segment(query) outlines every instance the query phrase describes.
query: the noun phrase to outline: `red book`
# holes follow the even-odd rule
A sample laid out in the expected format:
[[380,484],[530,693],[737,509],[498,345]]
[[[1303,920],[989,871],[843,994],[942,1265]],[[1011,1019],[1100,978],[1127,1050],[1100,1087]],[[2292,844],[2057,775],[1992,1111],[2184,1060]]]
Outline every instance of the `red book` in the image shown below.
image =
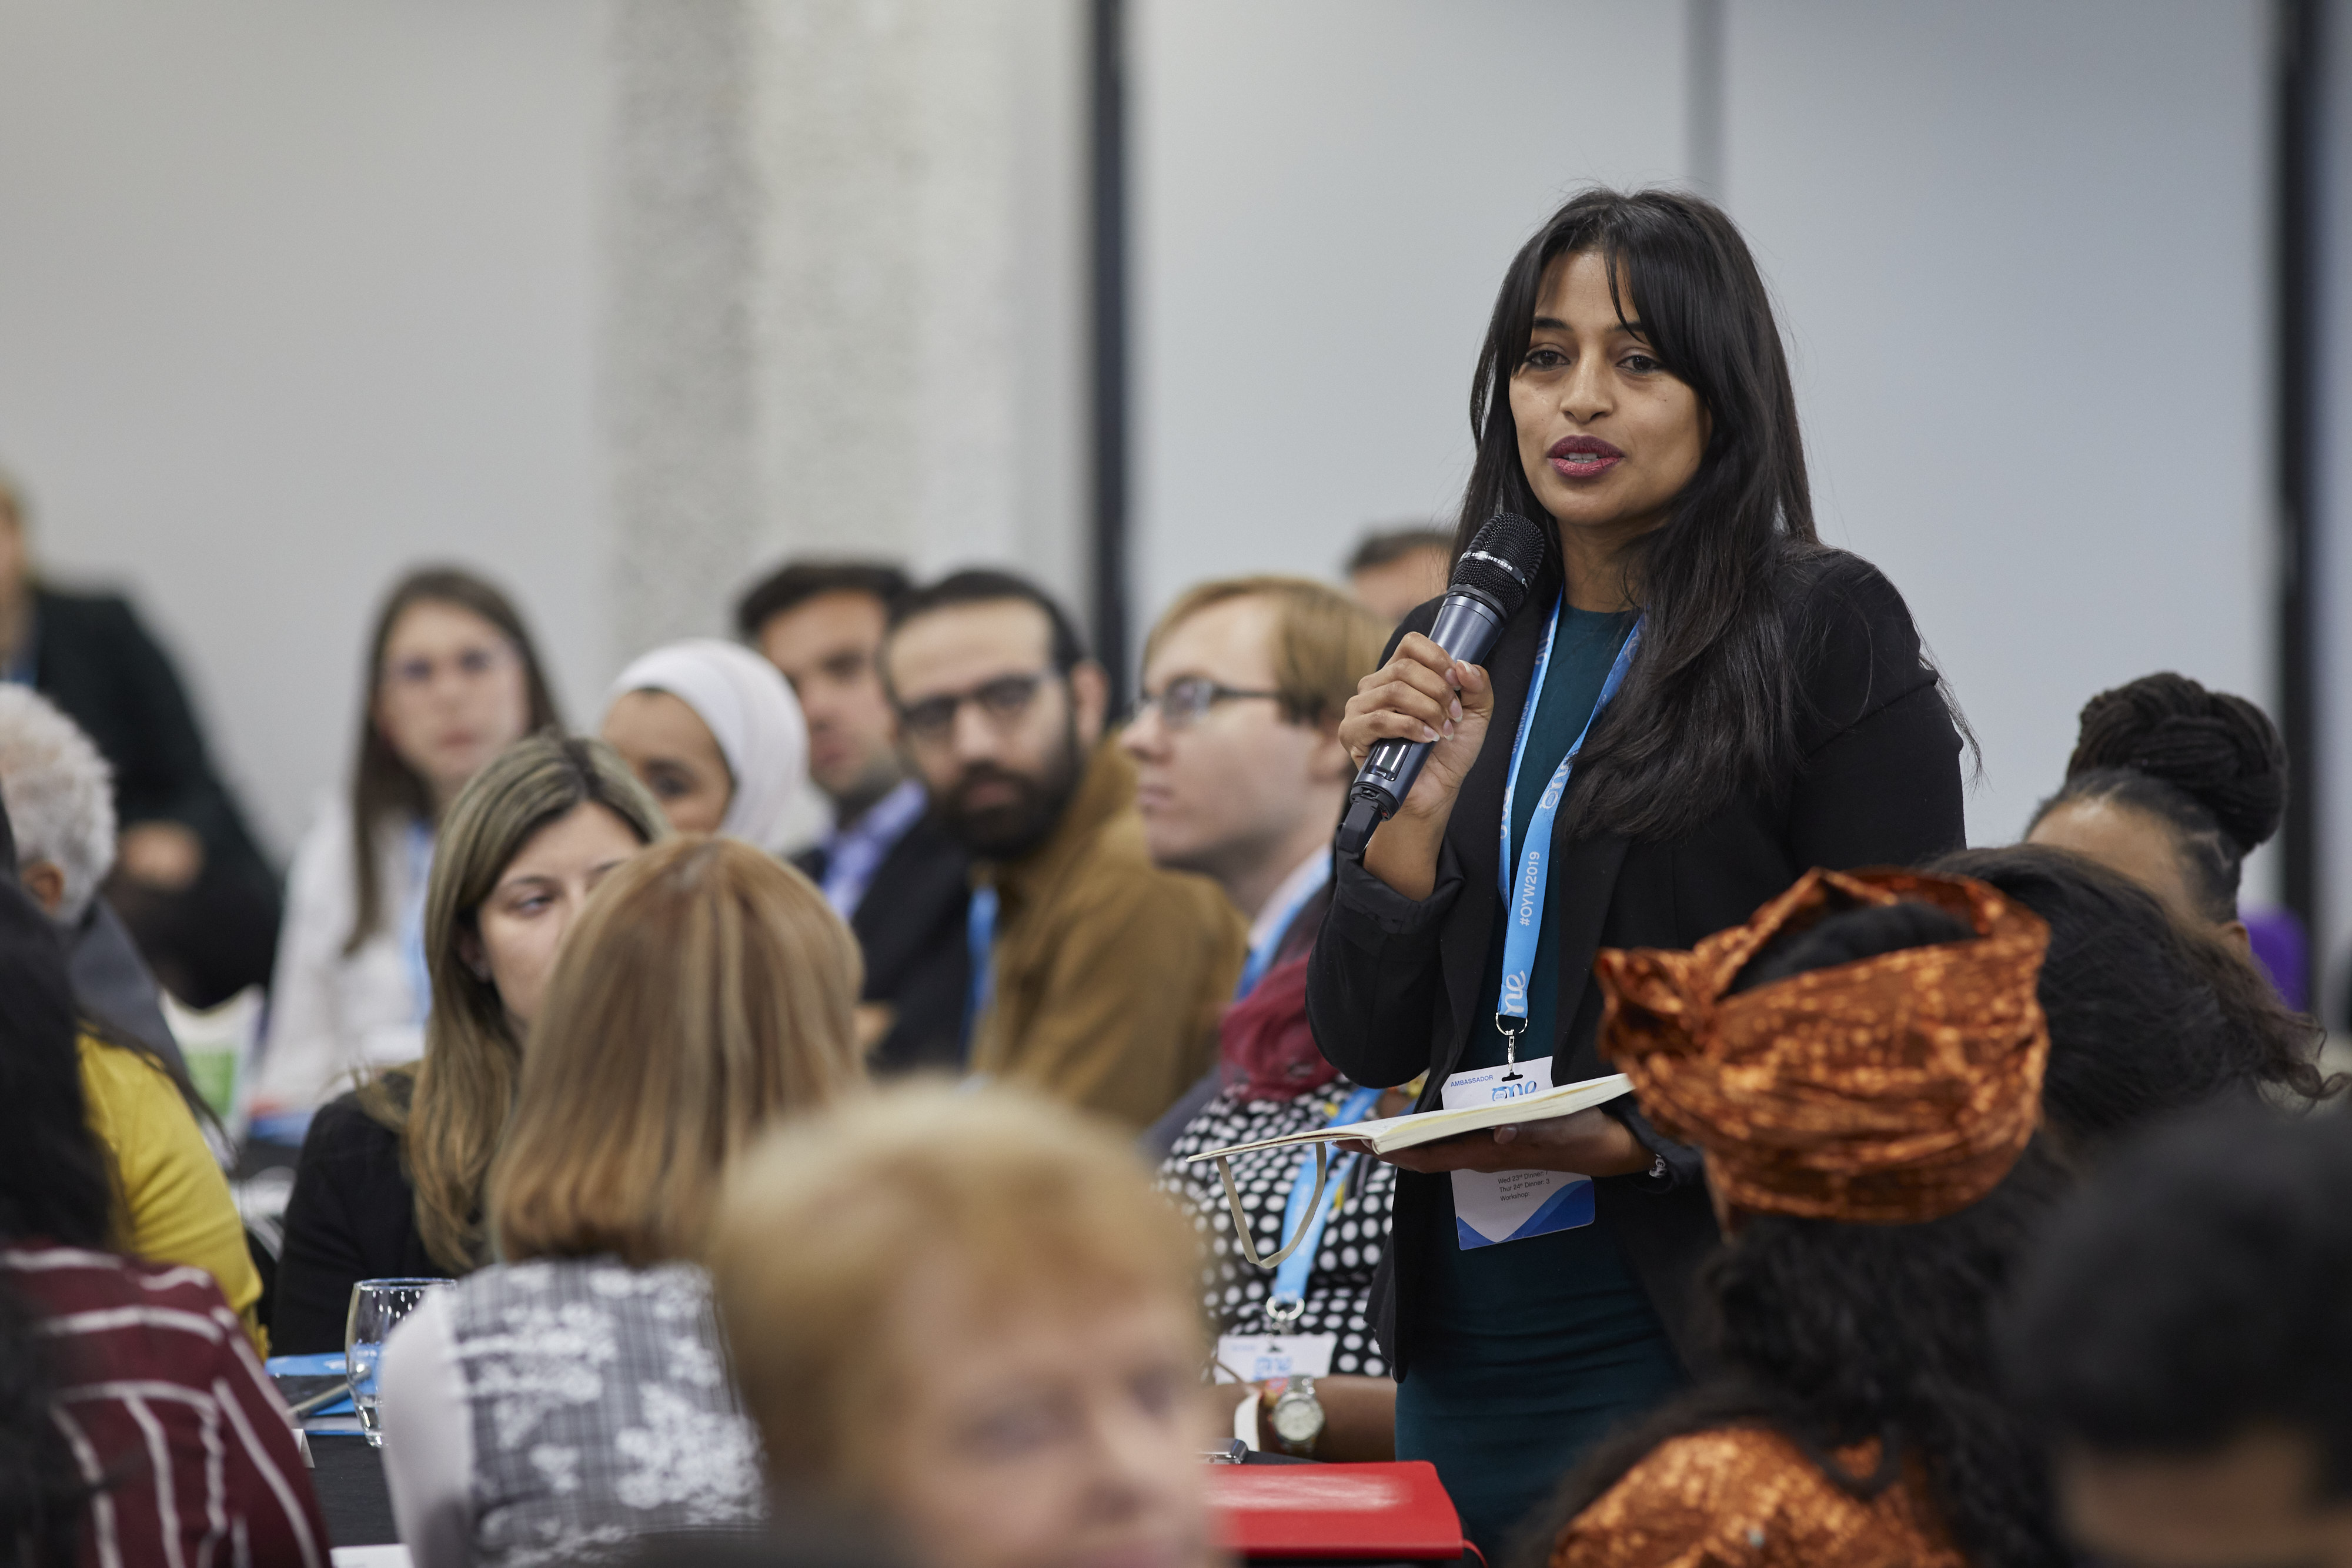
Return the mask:
[[1456,1511],[1432,1463],[1412,1461],[1357,1464],[1214,1465],[1207,1467],[1211,1499],[1227,1551],[1250,1559],[1360,1559],[1455,1561],[1468,1551]]

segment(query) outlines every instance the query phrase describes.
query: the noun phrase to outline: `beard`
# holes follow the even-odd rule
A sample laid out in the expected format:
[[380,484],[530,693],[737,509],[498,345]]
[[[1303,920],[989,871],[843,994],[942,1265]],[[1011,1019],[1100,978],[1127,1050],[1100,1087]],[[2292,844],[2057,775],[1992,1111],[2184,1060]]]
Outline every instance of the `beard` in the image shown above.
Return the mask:
[[[1082,770],[1083,759],[1074,715],[1066,726],[1059,751],[1035,775],[1021,773],[983,761],[967,766],[937,802],[940,821],[951,837],[975,857],[987,860],[1014,860],[1043,843],[1053,832],[1076,792]],[[970,805],[970,794],[982,785],[1003,788],[1006,796],[985,806]]]

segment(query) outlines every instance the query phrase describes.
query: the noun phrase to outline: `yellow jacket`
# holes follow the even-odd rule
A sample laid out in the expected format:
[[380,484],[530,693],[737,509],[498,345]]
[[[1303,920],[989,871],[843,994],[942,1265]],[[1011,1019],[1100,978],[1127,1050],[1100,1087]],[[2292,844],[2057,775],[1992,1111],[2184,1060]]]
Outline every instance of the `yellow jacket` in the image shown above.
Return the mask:
[[256,1315],[262,1288],[226,1179],[204,1138],[196,1119],[166,1073],[135,1051],[107,1044],[85,1033],[78,1045],[89,1124],[112,1160],[118,1186],[117,1243],[122,1249],[150,1262],[194,1266],[212,1275],[258,1350],[267,1354],[267,1334]]

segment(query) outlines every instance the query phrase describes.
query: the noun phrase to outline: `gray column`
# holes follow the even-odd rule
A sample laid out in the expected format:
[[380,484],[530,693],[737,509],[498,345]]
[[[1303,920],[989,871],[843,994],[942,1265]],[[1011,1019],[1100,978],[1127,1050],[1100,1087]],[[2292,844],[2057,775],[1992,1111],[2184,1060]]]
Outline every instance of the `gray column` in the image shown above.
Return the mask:
[[791,553],[895,557],[926,574],[968,561],[1012,564],[1072,598],[1084,580],[1080,13],[1072,0],[623,0],[614,35],[613,257],[607,378],[616,659],[661,638],[721,629],[730,598],[752,572]]

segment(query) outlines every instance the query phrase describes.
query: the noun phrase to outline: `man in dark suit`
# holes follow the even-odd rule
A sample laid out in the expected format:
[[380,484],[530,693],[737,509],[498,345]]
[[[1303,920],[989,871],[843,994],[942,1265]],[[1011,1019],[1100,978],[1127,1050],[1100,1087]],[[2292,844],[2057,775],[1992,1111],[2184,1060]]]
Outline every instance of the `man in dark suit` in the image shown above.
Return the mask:
[[908,589],[904,574],[887,564],[792,562],[752,588],[737,606],[739,632],[782,671],[795,690],[809,728],[811,776],[836,808],[835,829],[793,862],[814,880],[859,939],[867,967],[859,1021],[876,1072],[960,1068],[963,1062],[970,970],[966,927],[969,890],[968,857],[937,822],[921,782],[909,776],[898,751],[896,716],[881,681],[877,662],[890,604]]
[[22,497],[0,476],[0,679],[35,686],[88,736],[112,768],[120,834],[116,869],[104,888],[158,979],[184,1002],[201,1008],[215,1006],[250,984],[268,982],[280,911],[278,880],[250,834],[240,809],[211,764],[195,716],[173,665],[124,599],[114,595],[64,593],[37,581],[31,570]]

